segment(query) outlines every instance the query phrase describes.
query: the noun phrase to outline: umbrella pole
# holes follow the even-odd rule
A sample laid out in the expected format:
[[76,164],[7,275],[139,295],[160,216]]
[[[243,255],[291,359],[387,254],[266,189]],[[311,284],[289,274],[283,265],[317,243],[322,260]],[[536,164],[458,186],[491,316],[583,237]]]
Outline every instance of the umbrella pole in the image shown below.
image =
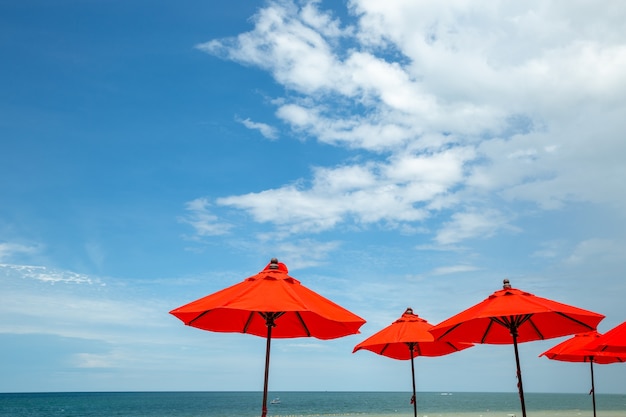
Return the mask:
[[517,329],[513,328],[515,329],[511,329],[511,334],[513,338],[513,342],[516,360],[518,384],[519,393],[522,411],[522,417],[526,417],[526,413],[524,396],[523,389],[521,370],[519,356],[517,341]]
[[414,359],[412,355],[412,348],[411,350],[411,363],[412,377],[412,381],[413,395],[412,400],[414,411],[414,417],[417,417],[417,408],[416,389],[415,376],[414,363]]
[[272,327],[274,326],[273,319],[267,318],[266,324],[268,329],[267,333],[266,346],[266,356],[265,365],[264,384],[263,399],[262,410],[262,417],[265,417],[267,414],[267,403],[268,383],[269,369],[270,355],[271,339]]
[[591,378],[592,386],[591,390],[592,396],[593,409],[593,413],[594,417],[596,417],[596,408],[595,393],[594,380],[593,361],[593,356],[590,361]]

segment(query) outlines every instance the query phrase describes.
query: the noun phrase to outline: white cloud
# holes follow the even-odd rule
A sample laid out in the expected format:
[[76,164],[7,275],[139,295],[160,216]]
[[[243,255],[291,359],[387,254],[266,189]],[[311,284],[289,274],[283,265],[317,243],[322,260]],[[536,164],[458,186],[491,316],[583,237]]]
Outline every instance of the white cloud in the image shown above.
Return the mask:
[[[255,15],[253,30],[233,38],[214,40],[198,46],[202,51],[268,70],[290,93],[275,100],[276,116],[303,136],[316,138],[320,142],[360,151],[360,162],[314,169],[312,180],[295,179],[289,184],[255,193],[217,198],[216,204],[249,212],[257,222],[276,225],[283,233],[312,232],[331,229],[347,223],[361,225],[384,223],[407,230],[445,208],[451,219],[433,237],[439,244],[451,244],[480,235],[487,238],[503,228],[515,229],[502,214],[519,201],[530,202],[543,210],[553,210],[574,202],[608,203],[617,207],[626,207],[626,194],[619,192],[626,170],[621,157],[626,150],[622,135],[626,127],[626,56],[626,30],[621,22],[626,12],[613,1],[600,11],[581,1],[567,6],[558,2],[495,3],[491,2],[432,2],[353,0],[348,4],[355,20],[341,22],[313,1],[299,5],[286,1],[270,2]],[[189,221],[201,235],[220,234],[229,229],[203,208]],[[489,216],[466,210],[471,206],[484,207]],[[266,128],[248,121],[249,128]]]
[[241,34],[236,38],[220,41],[211,41],[196,46],[201,50],[238,61],[254,64],[267,69],[271,69],[274,75],[280,83],[299,90],[311,93],[334,82],[334,61],[326,37],[331,39],[342,35],[339,25],[331,16],[318,10],[313,1],[300,10],[288,2],[273,2],[259,11],[255,18],[255,30]]
[[191,225],[199,236],[210,236],[227,234],[232,227],[230,224],[218,221],[218,217],[210,212],[209,208],[211,205],[207,198],[200,198],[187,202],[185,206],[189,214],[179,219],[182,222]]
[[263,136],[268,139],[273,140],[278,138],[278,134],[277,130],[273,127],[267,124],[258,122],[254,122],[247,118],[240,121],[243,125],[249,129],[254,130],[258,130],[261,134]]
[[613,239],[593,238],[582,241],[577,244],[570,255],[565,260],[566,264],[577,265],[593,262],[598,264],[612,262],[618,260],[623,259],[626,254],[626,244]]
[[550,241],[544,242],[540,244],[540,248],[535,251],[531,256],[539,258],[543,258],[547,259],[556,258],[563,251],[563,247],[566,241],[559,240],[554,241]]
[[0,262],[4,262],[9,260],[13,258],[14,256],[24,254],[32,254],[37,252],[40,250],[37,246],[20,244],[21,243],[4,242],[0,242]]
[[310,188],[299,185],[289,185],[281,188],[239,196],[217,198],[217,204],[247,210],[261,223],[270,222],[291,233],[302,232],[317,232],[330,229],[342,222],[349,221],[364,225],[380,222],[412,222],[424,219],[430,214],[426,205],[436,197],[445,194],[463,180],[463,165],[474,156],[470,149],[456,148],[429,155],[406,153],[393,156],[388,163],[343,166],[332,169],[318,168],[314,170],[314,178]]
[[[12,319],[0,322],[0,333],[23,335],[28,334],[49,335],[57,337],[96,341],[104,346],[152,344],[155,346],[170,343],[158,333],[165,332],[175,321],[168,322],[167,317],[168,305],[161,300],[155,299],[141,292],[141,286],[135,286],[133,282],[105,282],[102,278],[84,275],[71,271],[38,266],[0,265],[0,291],[3,295],[3,301],[0,305],[0,315]],[[90,361],[94,364],[105,357],[99,357],[97,352],[96,356],[82,356],[85,364]]]
[[289,268],[295,270],[315,266],[322,264],[329,254],[336,250],[341,244],[335,241],[331,242],[322,242],[309,239],[302,239],[300,240],[290,240],[278,243],[276,249],[277,253],[281,253],[286,259],[289,259]]
[[432,272],[433,275],[444,275],[475,271],[479,269],[479,268],[469,265],[453,265],[449,266],[444,266],[435,268]]
[[104,284],[86,275],[70,271],[55,269],[49,267],[28,265],[8,264],[0,264],[0,274],[4,276],[17,277],[25,279],[31,279],[42,282],[52,284],[59,283],[104,285]]
[[487,238],[492,236],[502,229],[513,229],[508,223],[508,219],[501,213],[494,210],[489,210],[485,211],[475,211],[459,212],[452,215],[452,220],[445,223],[441,229],[437,232],[436,241],[440,244],[445,245],[458,243],[463,240],[475,238]]

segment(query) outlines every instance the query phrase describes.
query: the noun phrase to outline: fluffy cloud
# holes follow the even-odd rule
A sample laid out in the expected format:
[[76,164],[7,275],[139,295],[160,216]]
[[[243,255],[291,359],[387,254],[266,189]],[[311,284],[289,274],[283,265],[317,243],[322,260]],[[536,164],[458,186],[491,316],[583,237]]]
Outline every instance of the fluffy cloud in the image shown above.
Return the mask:
[[[349,4],[350,18],[341,21],[314,1],[299,6],[288,1],[270,2],[255,15],[253,30],[232,38],[212,40],[197,47],[206,52],[269,71],[288,93],[274,101],[277,117],[301,135],[359,152],[359,160],[332,167],[314,167],[311,180],[295,179],[293,183],[259,192],[216,198],[216,205],[247,211],[257,222],[272,224],[287,233],[325,231],[349,222],[360,225],[378,223],[410,226],[446,209],[450,217],[433,236],[436,243],[451,244],[479,235],[488,236],[513,227],[503,214],[517,201],[529,202],[541,209],[556,209],[572,202],[608,203],[623,208],[626,204],[619,182],[626,172],[620,157],[626,149],[621,136],[626,129],[626,51],[623,7],[612,1],[600,10],[585,2],[462,2],[353,0]],[[224,233],[229,230],[203,208],[188,220],[201,235]]]

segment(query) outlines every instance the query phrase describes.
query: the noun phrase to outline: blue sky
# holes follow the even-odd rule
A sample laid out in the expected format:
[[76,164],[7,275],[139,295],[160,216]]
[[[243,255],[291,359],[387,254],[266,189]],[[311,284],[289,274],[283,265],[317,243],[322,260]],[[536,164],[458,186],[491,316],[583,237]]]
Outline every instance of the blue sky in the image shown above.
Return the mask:
[[[238,282],[262,269],[275,256],[305,285],[368,320],[360,334],[326,342],[308,338],[276,340],[273,344],[269,390],[410,390],[410,364],[363,352],[351,354],[353,346],[399,317],[408,305],[433,325],[486,298],[508,277],[514,287],[606,315],[598,330],[604,332],[626,320],[623,300],[626,293],[626,194],[622,183],[626,173],[626,7],[622,2],[548,1],[511,2],[355,1],[184,3],[63,0],[4,2],[0,6],[0,294],[0,391],[262,390],[265,340],[249,335],[212,333],[189,328],[168,313],[171,309]],[[416,359],[418,391],[516,391],[513,347],[482,345],[446,357]],[[522,344],[520,350],[526,392],[589,392],[589,366],[547,360],[537,356],[565,338]],[[620,364],[595,367],[597,393],[624,393],[626,369]]]

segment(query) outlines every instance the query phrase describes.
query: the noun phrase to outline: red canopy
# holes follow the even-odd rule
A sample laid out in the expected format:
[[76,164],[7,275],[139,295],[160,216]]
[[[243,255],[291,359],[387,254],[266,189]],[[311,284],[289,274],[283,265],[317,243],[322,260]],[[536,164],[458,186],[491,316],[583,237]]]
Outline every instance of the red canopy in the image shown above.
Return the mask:
[[262,413],[263,417],[267,415],[267,396],[271,338],[315,337],[319,339],[331,339],[358,333],[365,320],[329,300],[301,285],[299,281],[289,275],[286,265],[273,258],[263,271],[246,279],[242,282],[172,310],[170,313],[183,321],[186,325],[216,332],[235,332],[246,333],[266,338],[266,355]]
[[589,350],[589,346],[594,346],[596,341],[602,336],[596,331],[592,331],[578,334],[556,345],[538,356],[544,356],[550,359],[571,362],[592,362],[598,364],[608,364],[620,362],[626,362],[626,352],[621,354],[617,353],[601,352]]
[[626,322],[624,322],[605,333],[600,337],[594,341],[593,346],[590,346],[590,349],[605,352],[622,353],[626,354]]
[[513,342],[511,331],[516,330],[516,339],[517,343],[548,339],[597,329],[597,324],[605,317],[600,314],[536,296],[530,293],[510,287],[506,279],[504,289],[495,292],[482,302],[436,325],[431,331],[435,337],[445,340],[476,343],[497,344],[509,344]]
[[540,297],[511,287],[509,280],[505,278],[503,289],[495,292],[483,301],[442,322],[431,329],[432,334],[438,339],[461,342],[495,344],[514,344],[520,399],[523,417],[526,417],[525,405],[518,348],[518,343],[552,338],[595,330],[598,324],[604,317],[603,315]]
[[314,337],[320,339],[331,339],[358,333],[365,320],[302,285],[298,280],[288,275],[288,269],[284,264],[276,261],[267,265],[264,270],[234,285],[175,309],[169,312],[190,326],[217,332],[237,332],[251,334],[262,337],[267,337],[267,318],[272,316],[275,325],[272,331],[272,338]]
[[576,335],[553,347],[540,355],[555,360],[571,362],[589,362],[590,366],[592,388],[591,389],[594,417],[596,416],[595,386],[594,379],[593,364],[608,364],[626,361],[626,353],[620,354],[616,353],[596,352],[589,350],[589,346],[593,346],[601,336],[596,330],[591,332],[581,333]]
[[407,360],[413,357],[422,356],[441,356],[471,347],[472,344],[443,341],[437,341],[429,330],[434,326],[414,313],[411,308],[407,308],[401,317],[388,326],[361,342],[354,348],[353,353],[362,349],[368,350],[381,355],[400,360]]
[[401,360],[411,360],[411,365],[413,388],[412,402],[414,410],[414,416],[417,417],[417,406],[415,380],[415,374],[413,358],[419,356],[441,356],[471,347],[472,344],[437,341],[429,331],[433,326],[413,312],[412,308],[407,308],[401,317],[388,326],[363,341],[354,348],[353,352],[363,349],[391,358]]

